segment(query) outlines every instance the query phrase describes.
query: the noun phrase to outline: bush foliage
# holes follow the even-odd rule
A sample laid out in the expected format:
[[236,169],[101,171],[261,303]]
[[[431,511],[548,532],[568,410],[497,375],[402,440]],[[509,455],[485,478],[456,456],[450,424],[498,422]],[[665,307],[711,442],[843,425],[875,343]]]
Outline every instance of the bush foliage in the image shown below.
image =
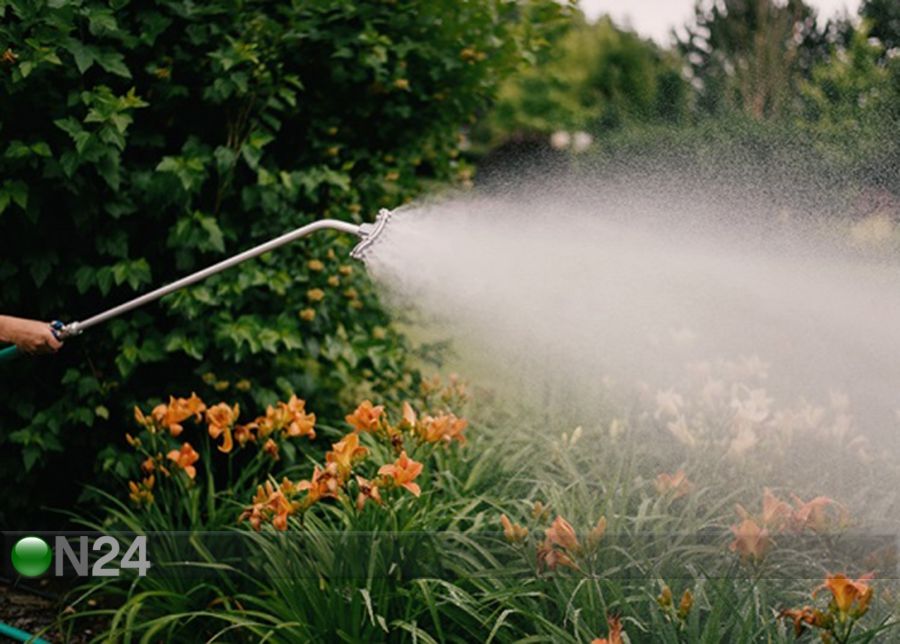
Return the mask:
[[[429,180],[469,176],[457,157],[458,129],[490,95],[497,80],[540,40],[536,30],[564,10],[553,2],[449,1],[364,3],[160,0],[152,3],[0,0],[0,175],[0,238],[18,246],[0,257],[0,311],[46,319],[80,320],[149,288],[325,215],[357,221],[411,199]],[[31,506],[67,503],[58,481],[87,479],[98,449],[103,470],[121,469],[116,449],[105,447],[131,406],[163,390],[226,394],[248,404],[265,405],[300,389],[326,418],[374,386],[385,396],[414,380],[402,339],[393,331],[360,267],[344,259],[354,240],[323,235],[237,268],[72,340],[58,358],[18,361],[0,396],[3,481],[29,485]]]

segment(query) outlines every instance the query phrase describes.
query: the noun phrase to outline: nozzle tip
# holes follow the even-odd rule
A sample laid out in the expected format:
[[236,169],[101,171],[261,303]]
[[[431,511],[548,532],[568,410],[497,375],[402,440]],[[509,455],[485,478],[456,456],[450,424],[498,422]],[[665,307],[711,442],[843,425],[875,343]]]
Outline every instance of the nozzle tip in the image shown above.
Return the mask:
[[393,212],[383,207],[379,212],[374,222],[370,224],[362,224],[359,228],[359,234],[362,240],[350,253],[350,257],[359,260],[364,260],[367,252],[373,246],[391,218]]

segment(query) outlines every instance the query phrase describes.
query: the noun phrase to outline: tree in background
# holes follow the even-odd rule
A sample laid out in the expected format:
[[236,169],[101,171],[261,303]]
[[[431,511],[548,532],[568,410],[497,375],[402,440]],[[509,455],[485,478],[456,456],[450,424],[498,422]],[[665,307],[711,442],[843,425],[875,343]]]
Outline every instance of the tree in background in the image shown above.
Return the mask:
[[719,2],[696,4],[694,22],[686,27],[686,35],[678,36],[677,46],[687,63],[691,81],[696,91],[698,109],[705,113],[719,115],[730,112],[740,112],[757,119],[783,115],[792,108],[798,81],[813,65],[827,53],[824,32],[817,27],[814,11],[801,0],[789,0],[785,5],[771,0],[723,0]]
[[651,121],[678,121],[686,112],[686,87],[680,76],[677,59],[632,32],[619,29],[607,16],[592,24],[587,22],[581,12],[573,11],[568,26],[553,33],[555,39],[535,64],[525,65],[501,87],[495,106],[475,129],[475,139],[495,145],[509,139],[538,136],[546,140],[546,135],[559,130],[584,130],[595,133],[633,123]]
[[900,57],[887,57],[884,45],[878,40],[869,40],[873,23],[864,22],[862,26],[851,31],[849,45],[835,49],[833,55],[813,68],[809,79],[799,86],[803,109],[797,125],[810,134],[814,145],[829,159],[863,184],[900,195]]
[[[457,152],[459,127],[489,100],[498,81],[541,41],[542,28],[563,10],[553,0],[478,0],[461,4],[451,0],[352,3],[341,0],[272,2],[158,0],[152,3],[0,0],[0,237],[8,246],[0,259],[1,311],[44,319],[78,319],[269,238],[326,215],[360,221],[412,198],[431,182],[469,176]],[[361,268],[344,259],[354,240],[324,234],[245,265],[94,330],[51,359],[23,360],[8,366],[0,401],[0,486],[28,489],[28,497],[7,496],[0,517],[9,526],[36,518],[25,509],[68,505],[99,455],[103,470],[126,470],[118,448],[131,407],[163,391],[235,399],[257,409],[298,390],[325,418],[338,416],[347,404],[376,390],[385,398],[408,387],[415,374],[402,338],[392,328]]]

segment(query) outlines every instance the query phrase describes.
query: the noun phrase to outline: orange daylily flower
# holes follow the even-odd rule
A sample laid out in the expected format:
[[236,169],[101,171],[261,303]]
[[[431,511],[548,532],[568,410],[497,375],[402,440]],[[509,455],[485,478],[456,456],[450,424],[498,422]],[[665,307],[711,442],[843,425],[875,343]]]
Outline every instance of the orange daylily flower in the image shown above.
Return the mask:
[[234,426],[232,433],[233,435],[233,440],[242,448],[247,442],[254,441],[256,437],[253,432],[255,426],[252,424],[238,425]]
[[465,437],[462,433],[468,424],[468,420],[457,418],[453,413],[446,413],[436,417],[424,416],[421,422],[422,427],[421,431],[422,437],[426,442],[435,443],[442,441],[449,443],[454,439],[461,443],[465,443]]
[[[775,533],[790,530],[801,532],[806,529],[820,532],[829,528],[832,523],[840,524],[847,521],[847,513],[845,508],[834,500],[824,496],[819,496],[807,502],[792,494],[793,506],[775,495],[770,489],[765,488],[763,493],[762,512],[756,519],[740,505],[735,506],[741,519],[753,519],[771,532]],[[835,508],[835,512],[829,512],[829,508]]]
[[190,398],[175,398],[170,396],[168,404],[157,405],[151,412],[149,417],[144,416],[140,409],[135,408],[135,418],[137,422],[152,431],[157,428],[166,428],[174,438],[180,435],[183,430],[181,423],[193,416],[198,423],[202,418],[202,414],[206,410],[206,406],[201,399],[193,392]]
[[792,509],[788,503],[780,499],[772,493],[769,488],[765,488],[763,496],[762,513],[761,519],[764,525],[772,529],[781,529],[789,521],[793,513]]
[[655,484],[657,491],[660,495],[670,494],[673,500],[685,496],[690,493],[694,486],[688,479],[683,469],[678,469],[674,474],[660,473],[656,478]]
[[[759,523],[770,531],[777,532],[781,531],[789,525],[792,519],[794,510],[788,503],[775,496],[769,488],[765,488],[763,493],[762,510],[761,514],[759,518]],[[742,506],[738,503],[736,510],[739,516],[744,520],[753,519],[753,516]]]
[[331,463],[336,463],[340,477],[344,479],[348,476],[354,464],[366,456],[369,450],[365,447],[359,445],[359,435],[356,433],[350,433],[337,442],[332,445],[332,451],[326,452],[326,462]]
[[620,618],[617,616],[609,616],[607,619],[609,631],[607,638],[596,638],[590,642],[592,644],[623,644],[622,633],[622,626]]
[[396,486],[403,487],[409,491],[417,498],[421,492],[419,485],[413,482],[420,474],[423,468],[423,464],[408,458],[406,451],[402,451],[400,457],[392,464],[388,464],[383,466],[379,469],[378,474],[389,479]]
[[375,406],[370,400],[364,400],[356,409],[353,413],[345,417],[346,421],[358,431],[363,431],[370,432],[376,430],[384,413],[384,407],[380,405]]
[[806,625],[817,627],[822,627],[826,625],[828,619],[826,615],[819,610],[809,606],[805,606],[799,609],[788,609],[782,610],[779,614],[779,618],[790,619],[793,623],[795,637],[799,637],[803,634]]
[[547,539],[538,547],[537,554],[537,561],[539,570],[543,568],[550,570],[554,570],[559,566],[565,566],[577,570],[578,567],[565,551],[554,547],[551,541]]
[[308,506],[324,498],[337,498],[340,487],[340,480],[338,474],[336,463],[328,463],[324,469],[316,465],[312,476],[309,481],[301,481],[296,484],[296,491],[307,491],[307,496],[305,502]]
[[579,569],[569,555],[577,553],[580,549],[574,529],[563,517],[557,515],[550,527],[545,530],[545,541],[538,547],[537,556],[539,570],[542,566],[552,570],[561,565],[575,569]]
[[367,500],[371,500],[377,504],[382,506],[382,501],[377,483],[368,480],[360,476],[356,476],[356,481],[359,487],[359,492],[356,503],[357,510],[362,511]]
[[225,403],[220,403],[207,409],[206,414],[206,422],[210,425],[214,425],[222,427],[233,425],[239,415],[239,404],[232,407]]
[[557,516],[545,533],[546,538],[552,543],[572,552],[577,552],[580,547],[573,527],[561,516]]
[[220,403],[206,410],[206,419],[208,426],[208,432],[211,438],[215,440],[220,436],[224,436],[222,444],[217,448],[224,453],[229,453],[233,448],[232,432],[231,429],[238,417],[240,412],[239,405],[232,407],[225,403]]
[[272,432],[277,430],[281,427],[278,423],[279,419],[279,414],[275,407],[267,406],[266,414],[255,419],[247,425],[248,430],[256,433],[256,438],[262,439],[268,437]]
[[736,539],[731,543],[730,550],[739,553],[743,560],[750,559],[759,560],[763,558],[771,545],[768,528],[760,527],[753,519],[746,518],[740,524],[732,525],[731,529]]
[[826,589],[831,592],[833,605],[843,620],[849,617],[858,618],[867,612],[872,598],[873,590],[868,582],[874,578],[874,573],[868,573],[855,581],[842,574],[829,575],[826,579],[825,583],[814,591],[813,596],[817,595],[820,590]]
[[279,407],[286,418],[284,429],[285,436],[293,438],[307,436],[311,439],[315,438],[314,426],[316,421],[316,416],[312,413],[306,413],[304,400],[300,399],[293,394],[287,403],[279,403]]
[[846,520],[846,511],[844,507],[834,500],[824,496],[818,496],[807,502],[803,502],[799,497],[793,496],[795,507],[793,514],[793,520],[797,529],[801,531],[806,528],[818,532],[822,532],[828,529],[833,521],[828,512],[829,507],[837,508],[838,524]]
[[240,522],[248,518],[253,529],[258,531],[261,527],[261,523],[265,518],[264,512],[266,511],[269,499],[274,492],[271,483],[267,481],[265,485],[258,485],[256,493],[253,500],[253,504],[250,509],[241,514],[238,520]]
[[141,467],[142,471],[149,474],[155,470],[156,465],[155,461],[152,457],[148,457],[142,462]]
[[274,460],[279,460],[279,448],[277,443],[273,440],[270,437],[263,446],[263,451],[267,454]]
[[183,469],[190,479],[194,479],[196,475],[196,469],[194,465],[199,459],[199,455],[189,443],[185,441],[179,450],[172,450],[167,455],[168,460],[173,461],[175,465]]
[[507,541],[511,543],[517,543],[523,541],[528,535],[529,529],[516,523],[512,523],[508,517],[504,514],[500,518],[504,533],[504,536]]
[[270,506],[273,512],[272,525],[276,530],[285,531],[287,528],[287,520],[289,515],[293,512],[293,508],[291,504],[284,495],[283,491],[279,490],[272,497],[270,501]]
[[248,519],[254,530],[260,530],[262,522],[270,519],[274,528],[281,531],[287,530],[287,518],[298,509],[298,504],[291,502],[287,495],[295,492],[295,486],[285,478],[281,485],[276,489],[269,480],[264,485],[259,485],[251,507],[243,512],[238,519],[238,523]]
[[268,405],[265,416],[260,416],[250,424],[249,428],[256,430],[259,438],[264,438],[276,431],[283,431],[285,437],[294,437],[307,436],[311,439],[315,438],[314,426],[316,419],[315,414],[305,412],[305,401],[293,395],[288,402],[280,402],[274,407]]

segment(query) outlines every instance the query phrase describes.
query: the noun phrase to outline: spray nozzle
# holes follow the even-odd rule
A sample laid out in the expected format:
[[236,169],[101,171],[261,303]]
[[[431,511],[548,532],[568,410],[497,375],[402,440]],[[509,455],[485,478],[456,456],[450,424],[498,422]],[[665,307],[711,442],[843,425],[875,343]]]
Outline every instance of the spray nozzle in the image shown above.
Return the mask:
[[362,241],[356,245],[350,254],[351,259],[364,260],[365,256],[369,249],[373,246],[391,218],[394,212],[382,207],[373,223],[360,225],[357,234],[361,237]]

